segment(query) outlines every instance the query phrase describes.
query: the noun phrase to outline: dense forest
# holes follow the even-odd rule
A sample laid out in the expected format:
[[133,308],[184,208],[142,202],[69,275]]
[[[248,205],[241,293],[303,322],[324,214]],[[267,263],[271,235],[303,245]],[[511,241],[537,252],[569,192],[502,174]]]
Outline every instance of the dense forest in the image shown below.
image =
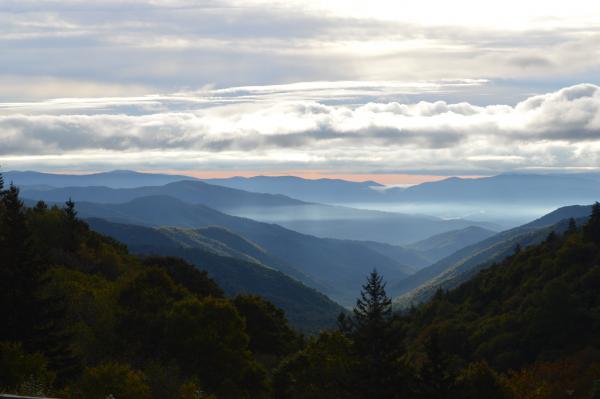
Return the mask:
[[543,243],[520,250],[451,292],[439,291],[431,301],[402,314],[393,312],[382,277],[375,270],[368,277],[353,312],[339,315],[338,327],[306,338],[291,328],[281,310],[260,297],[245,294],[229,298],[210,276],[180,258],[132,256],[123,244],[94,232],[77,215],[74,202],[69,201],[61,208],[40,203],[30,208],[25,207],[15,186],[4,187],[0,179],[0,309],[3,325],[0,334],[0,392],[53,396],[63,398],[119,399],[170,398],[484,398],[600,398],[600,204],[596,204],[588,224],[578,228],[573,222],[565,234],[551,233]]

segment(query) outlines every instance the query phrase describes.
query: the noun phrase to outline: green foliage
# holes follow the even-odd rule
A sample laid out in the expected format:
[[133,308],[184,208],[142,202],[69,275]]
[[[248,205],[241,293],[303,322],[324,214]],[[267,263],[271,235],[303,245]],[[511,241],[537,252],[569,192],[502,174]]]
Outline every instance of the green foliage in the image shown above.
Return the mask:
[[[579,229],[573,222],[565,235],[551,234],[539,245],[526,247],[451,292],[440,290],[430,302],[403,315],[393,315],[382,278],[374,271],[367,280],[352,316],[340,316],[340,331],[323,332],[306,342],[290,328],[282,311],[263,298],[242,294],[231,300],[223,297],[232,287],[220,287],[207,275],[181,259],[154,256],[141,259],[131,255],[122,244],[90,231],[87,224],[77,219],[72,201],[62,209],[39,203],[31,210],[24,207],[16,187],[0,191],[0,308],[4,323],[0,332],[0,389],[27,394],[53,394],[67,398],[163,398],[168,399],[227,398],[442,398],[563,398],[566,391],[570,397],[585,399],[598,396],[593,387],[600,374],[600,205],[596,204],[590,221]],[[244,265],[252,268],[252,284],[262,281],[255,273],[276,277],[268,268],[257,269],[255,264],[196,251],[179,249],[188,261],[204,265],[225,282]],[[274,298],[284,298],[288,307],[306,299],[305,291],[288,282],[269,286]]]
[[596,202],[592,207],[592,211],[589,222],[587,224],[584,228],[584,236],[588,239],[600,245],[600,203]]
[[353,317],[350,321],[349,335],[352,339],[354,353],[361,360],[357,365],[356,375],[354,379],[357,391],[366,397],[394,398],[403,390],[397,386],[402,367],[397,360],[404,349],[399,344],[398,330],[392,328],[393,324],[391,300],[386,294],[383,279],[374,269],[364,285],[353,311]]
[[542,243],[523,250],[501,263],[484,271],[460,287],[446,294],[442,293],[413,312],[407,325],[408,333],[406,344],[412,347],[422,331],[431,330],[438,331],[441,350],[458,357],[467,362],[483,359],[497,370],[517,369],[537,361],[554,360],[588,347],[599,347],[600,343],[597,338],[600,334],[600,242],[600,212],[597,217],[592,217],[582,230],[571,229],[563,236],[554,235]]
[[24,352],[21,344],[10,342],[0,342],[0,393],[5,392],[11,392],[30,395],[43,395],[49,392],[55,377],[54,373],[48,370],[47,360],[40,353],[30,354]]
[[499,374],[494,370],[484,361],[479,361],[470,364],[461,371],[456,380],[456,384],[457,396],[463,399],[478,399],[482,398],[491,399],[507,399],[511,397],[509,392]]
[[306,348],[290,356],[284,360],[275,372],[273,379],[274,398],[285,399],[309,399],[330,398],[349,399],[362,397],[353,389],[354,385],[352,379],[358,360],[354,355],[351,340],[340,332],[323,332],[315,339],[311,339]]
[[224,295],[223,291],[214,280],[209,277],[207,271],[199,271],[197,268],[180,258],[172,257],[150,256],[143,259],[144,266],[156,266],[166,271],[174,282],[186,288],[192,293],[196,295],[200,298],[210,296],[221,299]]
[[299,349],[301,345],[301,338],[289,325],[282,310],[279,309],[269,302],[256,295],[237,295],[233,301],[238,311],[245,321],[246,329],[250,339],[249,348],[253,353],[268,354],[278,356],[286,355]]
[[107,363],[91,368],[86,369],[81,379],[74,387],[72,399],[105,399],[111,396],[120,399],[150,399],[151,395],[149,387],[147,384],[145,375],[141,372],[133,369],[129,365],[114,363]]
[[[237,398],[262,398],[269,392],[266,370],[253,358],[244,319],[232,301],[223,298],[223,291],[208,275],[180,259],[156,257],[142,259],[129,255],[124,245],[90,231],[87,224],[77,219],[74,205],[70,200],[63,209],[39,203],[32,209],[25,208],[14,186],[0,193],[0,306],[4,323],[0,333],[0,341],[16,342],[0,346],[1,387],[12,392],[37,393],[50,390],[54,373],[58,374],[54,387],[61,396],[77,398],[104,398],[109,395],[119,398],[179,398],[181,384],[194,380],[202,390],[202,397]],[[266,302],[256,299],[268,316],[262,319],[249,311],[247,319],[252,321],[256,339],[262,321],[265,327],[282,334],[291,332],[281,311]],[[270,352],[282,352],[282,342],[273,342],[273,348],[265,347]]]

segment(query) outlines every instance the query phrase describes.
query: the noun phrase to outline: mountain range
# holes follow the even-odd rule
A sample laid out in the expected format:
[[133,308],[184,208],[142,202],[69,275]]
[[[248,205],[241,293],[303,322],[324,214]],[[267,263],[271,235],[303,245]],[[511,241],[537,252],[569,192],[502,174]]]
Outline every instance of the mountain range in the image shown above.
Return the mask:
[[538,219],[517,228],[502,232],[474,244],[461,249],[412,275],[390,287],[390,291],[397,296],[394,302],[398,308],[404,308],[429,300],[439,288],[446,290],[454,288],[467,281],[481,270],[514,254],[516,248],[524,248],[542,242],[551,232],[562,233],[568,228],[568,219],[573,218],[579,226],[584,223],[591,212],[591,206],[571,206],[558,209]]
[[[165,227],[202,228],[212,226],[221,226],[258,245],[274,257],[282,260],[300,273],[294,276],[307,285],[320,290],[339,303],[348,306],[352,304],[365,276],[371,269],[376,268],[384,274],[389,281],[395,282],[405,278],[415,270],[406,265],[356,241],[320,238],[299,233],[276,225],[228,215],[199,204],[189,204],[169,196],[147,196],[120,204],[102,204],[87,202],[77,202],[77,208],[80,216],[84,218],[96,217],[119,223],[152,227]],[[271,264],[273,268],[278,264]]]
[[566,173],[562,174],[504,174],[488,177],[466,178],[452,177],[437,181],[423,183],[407,187],[387,187],[373,181],[355,182],[332,179],[309,180],[287,176],[272,177],[262,176],[248,178],[236,177],[225,179],[206,179],[209,183],[256,192],[286,195],[303,200],[326,203],[344,204],[366,202],[412,202],[416,201],[437,202],[450,202],[463,201],[472,202],[487,201],[497,203],[507,200],[516,202],[563,201],[574,203],[596,199],[600,194],[600,173]]
[[[205,183],[256,193],[282,195],[304,202],[346,206],[356,208],[401,213],[408,215],[427,215],[445,219],[468,219],[480,222],[492,222],[505,228],[516,227],[563,206],[592,202],[600,197],[600,172],[541,174],[503,174],[487,177],[464,178],[456,177],[404,187],[385,186],[373,181],[356,182],[337,179],[308,179],[292,176],[275,176],[235,177],[220,179],[204,179]],[[23,187],[42,189],[81,186],[103,186],[111,188],[131,188],[145,186],[159,186],[183,180],[199,181],[191,176],[125,171],[116,171],[84,175],[72,175],[9,171],[5,173],[5,179]],[[311,207],[290,209],[279,208],[279,212],[271,214],[250,200],[247,204],[240,202],[234,206],[225,202],[220,210],[269,222],[282,223],[299,219],[296,215],[302,215],[301,220],[328,216],[328,210]],[[305,233],[320,234],[324,227],[299,223],[286,226],[293,229],[306,228]],[[427,234],[412,240],[426,239]],[[367,237],[353,237],[357,239],[370,239]],[[371,239],[381,240],[380,236]],[[455,227],[444,231],[461,228]]]
[[[182,258],[208,273],[223,289],[228,296],[234,296],[238,294],[252,294],[261,296],[284,310],[289,322],[300,330],[306,332],[313,332],[332,327],[336,318],[344,309],[316,290],[308,287],[289,275],[298,275],[298,271],[291,271],[291,267],[284,267],[280,261],[272,257],[258,246],[223,228],[211,227],[201,229],[155,228],[114,223],[91,217],[87,221],[92,229],[126,244],[132,253],[143,255],[151,255],[174,256]],[[285,274],[277,269],[285,269]]]
[[117,204],[148,196],[169,196],[190,204],[201,204],[231,215],[239,216],[270,223],[277,223],[287,228],[303,233],[328,238],[376,241],[391,244],[404,244],[414,240],[423,239],[435,234],[475,225],[490,229],[499,229],[496,224],[459,219],[445,220],[434,217],[419,215],[410,215],[319,204],[305,202],[279,194],[267,194],[250,192],[188,180],[169,183],[165,185],[130,188],[112,188],[100,186],[79,186],[54,188],[22,186],[23,197],[51,202],[63,202],[70,198],[76,202],[90,202],[106,204]]

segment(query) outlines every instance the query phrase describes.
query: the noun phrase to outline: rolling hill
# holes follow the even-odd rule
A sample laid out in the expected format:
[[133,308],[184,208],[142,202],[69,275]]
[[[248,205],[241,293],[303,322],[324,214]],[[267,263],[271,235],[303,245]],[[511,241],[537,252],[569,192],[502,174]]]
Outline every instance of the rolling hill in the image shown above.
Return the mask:
[[[586,388],[582,389],[572,382],[588,372],[592,358],[598,359],[600,324],[600,291],[598,287],[600,280],[600,209],[593,218],[582,220],[583,227],[571,230],[564,234],[557,234],[538,244],[529,247],[478,274],[455,290],[438,294],[430,301],[411,312],[407,336],[417,338],[422,331],[435,331],[442,350],[449,354],[466,359],[483,359],[497,370],[516,370],[536,362],[557,362],[551,367],[531,367],[525,378],[534,386],[543,386],[546,393],[557,378],[563,379],[554,395],[544,394],[545,397],[587,397],[594,380],[588,379]],[[569,371],[569,363],[580,364],[579,368],[571,368],[570,377],[560,377]],[[531,395],[536,396],[543,388],[538,388],[536,393]],[[578,395],[565,394],[571,390]]]
[[476,243],[494,235],[496,232],[476,226],[470,226],[463,229],[443,233],[432,236],[424,240],[419,241],[408,246],[410,248],[420,252],[429,259],[431,264],[463,248]]
[[[353,304],[366,274],[375,267],[390,281],[396,282],[405,278],[413,272],[412,268],[356,242],[336,239],[325,239],[299,233],[279,226],[228,215],[202,205],[192,205],[167,196],[150,196],[136,199],[130,202],[121,204],[100,204],[85,202],[76,203],[79,215],[85,218],[96,217],[115,222],[145,226],[162,227],[166,226],[192,228],[201,228],[211,226],[221,226],[258,245],[272,256],[282,261],[302,274],[296,276],[304,283],[314,288],[319,289],[336,301],[344,305]],[[272,263],[271,267],[279,267]],[[302,275],[308,277],[302,280]]]
[[582,224],[587,216],[591,211],[591,206],[572,206],[559,209],[532,222],[514,229],[499,233],[480,242],[462,249],[421,270],[408,278],[390,287],[392,294],[396,296],[395,305],[401,308],[410,306],[424,301],[431,297],[438,288],[451,289],[466,281],[480,270],[513,254],[517,246],[523,248],[542,242],[551,231],[564,232],[567,227],[567,219],[572,217],[577,219],[578,224]]
[[306,179],[294,176],[257,176],[253,177],[237,177],[217,179],[203,179],[207,183],[259,193],[281,194],[309,202],[332,203],[356,202],[377,200],[377,196],[383,196],[382,190],[385,186],[374,181],[356,182],[338,179]]
[[183,175],[160,174],[152,173],[143,173],[127,170],[116,170],[107,172],[75,175],[73,174],[60,174],[44,173],[32,171],[13,171],[3,172],[6,182],[12,182],[20,187],[33,186],[51,188],[86,186],[103,186],[113,188],[130,188],[144,186],[158,186],[182,180],[196,180],[195,178]]
[[540,201],[558,200],[573,203],[590,201],[600,196],[600,188],[597,184],[600,180],[600,173],[567,173],[563,174],[502,174],[494,176],[477,178],[466,178],[452,177],[439,181],[427,182],[404,188],[400,187],[386,187],[374,181],[356,182],[333,179],[322,179],[312,180],[289,176],[258,176],[249,178],[237,177],[222,179],[205,179],[209,183],[256,192],[287,195],[302,200],[325,203],[342,204],[366,202],[411,202],[415,201],[438,202],[474,202],[485,201],[496,203],[504,201],[536,203]]
[[[100,219],[93,218],[86,220],[92,229],[126,244],[131,252],[141,255],[153,255],[174,256],[182,258],[204,270],[221,286],[229,297],[238,294],[253,294],[261,296],[283,309],[291,324],[305,332],[314,332],[334,325],[336,318],[343,309],[324,295],[281,272],[244,253],[210,237],[218,235],[240,243],[245,240],[227,231],[217,232],[215,227],[195,230],[168,228],[154,228],[113,223]],[[245,241],[244,246],[253,245]],[[261,252],[257,247],[255,252]]]
[[159,186],[150,186],[134,188],[114,189],[106,187],[67,187],[51,189],[24,187],[22,191],[24,198],[39,199],[49,202],[62,202],[70,198],[77,202],[90,202],[106,204],[124,203],[138,198],[150,196],[169,196],[190,204],[202,204],[228,214],[281,225],[287,228],[319,237],[382,242],[397,245],[424,238],[444,232],[463,228],[474,225],[492,229],[498,228],[493,224],[459,219],[447,220],[427,216],[402,214],[309,203],[281,195],[255,193],[208,184],[197,181],[181,181]]

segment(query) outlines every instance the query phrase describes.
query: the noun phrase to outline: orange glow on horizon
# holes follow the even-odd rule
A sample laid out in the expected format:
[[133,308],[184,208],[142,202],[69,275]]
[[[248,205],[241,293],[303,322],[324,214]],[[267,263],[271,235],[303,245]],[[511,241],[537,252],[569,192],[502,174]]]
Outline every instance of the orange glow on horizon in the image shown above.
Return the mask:
[[[440,181],[448,178],[451,176],[429,175],[372,173],[368,174],[358,173],[334,173],[330,171],[318,170],[297,170],[275,171],[259,171],[239,170],[209,171],[187,170],[142,170],[139,172],[153,173],[176,174],[190,176],[202,179],[238,177],[273,176],[295,176],[307,179],[339,179],[358,182],[370,181],[374,181],[384,185],[414,185],[426,182]],[[463,178],[478,178],[484,176],[456,176]]]
[[[428,175],[392,173],[337,173],[327,170],[295,170],[273,171],[241,170],[224,170],[220,171],[208,170],[184,170],[162,169],[139,169],[135,171],[142,173],[155,173],[181,175],[195,177],[201,179],[240,177],[273,176],[294,176],[306,179],[316,180],[317,179],[338,179],[357,182],[372,181],[388,186],[406,186],[415,185],[423,183],[443,180],[450,177],[471,178],[479,178],[487,176],[475,175],[460,175],[456,176],[440,175]],[[53,170],[46,173],[64,174],[83,175],[104,172],[102,171]]]

